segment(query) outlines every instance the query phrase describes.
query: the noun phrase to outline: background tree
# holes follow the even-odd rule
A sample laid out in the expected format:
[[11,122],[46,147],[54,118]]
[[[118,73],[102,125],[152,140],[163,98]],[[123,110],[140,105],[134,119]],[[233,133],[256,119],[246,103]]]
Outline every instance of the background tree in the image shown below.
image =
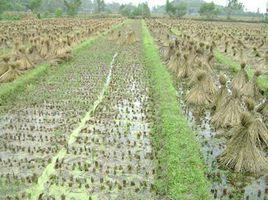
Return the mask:
[[141,3],[143,4],[139,4],[138,7],[136,7],[132,13],[132,16],[142,16],[143,18],[150,17],[151,14],[150,11],[149,7],[147,3]]
[[73,16],[77,14],[78,12],[78,10],[81,5],[81,0],[72,0],[70,1],[64,0],[64,5],[66,6],[67,10],[67,14],[71,16]]
[[206,16],[206,18],[212,19],[214,17],[218,15],[219,11],[216,7],[216,5],[212,2],[210,3],[203,3],[200,8],[199,13],[202,16]]
[[40,7],[42,3],[42,0],[31,0],[28,2],[28,6],[27,6],[32,12],[36,12]]
[[96,12],[99,13],[104,11],[105,9],[105,4],[104,0],[96,0],[95,5],[96,3]]
[[147,3],[142,3],[141,5],[140,3],[138,7],[140,7],[142,13],[141,14],[142,17],[147,18],[151,16],[150,8],[149,7]]
[[62,9],[60,8],[59,8],[55,10],[55,17],[60,18],[58,17],[62,17],[63,13]]
[[228,4],[226,8],[227,12],[227,18],[230,19],[232,14],[233,14],[234,11],[242,10],[244,9],[244,5],[241,3],[237,1],[239,0],[228,0]]
[[124,16],[129,17],[131,16],[131,12],[132,12],[131,8],[127,5],[121,5],[119,9],[119,13]]
[[175,5],[175,8],[173,9],[174,11],[172,12],[176,15],[175,16],[180,18],[186,15],[187,13],[187,4],[183,2],[180,3]]
[[11,6],[10,1],[8,0],[0,0],[0,15],[5,11],[7,11]]
[[166,3],[165,10],[167,14],[173,13],[172,12],[173,8],[173,4],[169,2],[171,1],[167,0]]

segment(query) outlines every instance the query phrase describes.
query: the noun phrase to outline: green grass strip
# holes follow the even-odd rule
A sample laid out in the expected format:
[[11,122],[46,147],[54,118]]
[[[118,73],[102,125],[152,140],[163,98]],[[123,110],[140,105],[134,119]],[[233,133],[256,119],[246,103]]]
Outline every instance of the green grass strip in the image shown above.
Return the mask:
[[150,34],[144,20],[143,23],[143,52],[145,59],[145,64],[150,73],[150,79],[153,99],[155,108],[156,120],[153,135],[153,142],[154,146],[159,153],[159,164],[165,168],[157,171],[159,177],[156,181],[156,186],[158,191],[163,194],[167,194],[170,199],[182,200],[193,199],[210,199],[210,183],[205,176],[205,166],[201,154],[201,146],[197,141],[194,133],[189,126],[187,121],[181,113],[176,90],[173,86],[172,76],[171,76],[162,62],[153,39]]
[[[44,63],[37,66],[33,69],[28,71],[22,75],[22,76],[15,80],[13,82],[0,84],[0,106],[2,106],[9,102],[13,101],[18,95],[23,93],[26,89],[28,85],[33,85],[37,84],[41,77],[45,76],[48,72],[50,68],[50,66],[48,63]],[[74,57],[86,48],[88,48],[96,42],[98,38],[102,37],[108,34],[111,29],[117,29],[121,27],[122,25],[123,24],[118,24],[113,26],[110,30],[108,30],[100,34],[90,38],[79,44],[74,47],[73,48],[73,49]],[[59,67],[64,67],[64,63]]]

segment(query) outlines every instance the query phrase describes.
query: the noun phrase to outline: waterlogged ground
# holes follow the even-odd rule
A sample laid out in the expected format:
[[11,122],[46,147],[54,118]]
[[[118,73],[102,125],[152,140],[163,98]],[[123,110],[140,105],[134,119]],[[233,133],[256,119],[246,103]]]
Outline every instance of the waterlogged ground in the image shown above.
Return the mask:
[[180,103],[182,109],[189,122],[190,122],[193,128],[198,134],[197,136],[202,145],[202,152],[205,159],[206,164],[208,168],[208,172],[207,176],[212,182],[211,194],[213,199],[227,199],[266,200],[268,196],[268,175],[266,174],[257,177],[249,175],[244,175],[236,173],[232,173],[222,169],[217,162],[217,157],[222,153],[226,146],[226,139],[222,137],[218,137],[219,132],[216,132],[209,122],[210,122],[211,116],[209,111],[206,112],[204,119],[200,120],[196,118],[193,114],[194,110],[188,108],[185,103],[182,99],[184,99],[183,86],[181,85],[178,87]]
[[[217,162],[217,157],[222,153],[226,146],[226,140],[222,137],[218,137],[219,131],[218,134],[210,124],[211,115],[209,111],[206,111],[202,120],[196,118],[194,114],[194,110],[186,106],[186,103],[184,102],[185,96],[185,92],[187,89],[184,83],[178,83],[177,87],[178,93],[178,100],[185,116],[186,116],[192,127],[197,133],[197,138],[200,142],[202,146],[202,151],[208,170],[207,177],[212,181],[211,196],[212,199],[234,199],[257,200],[268,200],[268,174],[263,174],[257,177],[255,176],[232,173],[230,171],[222,169]],[[154,29],[156,30],[151,30],[151,32],[155,38],[156,42],[161,46],[165,46],[168,45],[162,42],[166,40],[167,35],[171,33],[167,30],[160,29],[162,30]],[[165,48],[158,48],[163,57],[165,53]],[[227,69],[225,72],[230,80],[232,75]],[[174,39],[176,38],[175,34],[170,36]],[[230,85],[230,81],[228,81],[228,88]]]
[[[29,86],[25,94],[19,97],[13,104],[1,109],[3,113],[0,117],[0,193],[1,199],[15,198],[22,199],[164,199],[157,196],[154,187],[155,163],[155,154],[151,146],[150,134],[153,122],[152,120],[151,101],[149,97],[149,90],[148,75],[141,61],[141,55],[138,50],[141,49],[141,25],[137,22],[123,25],[121,29],[121,37],[117,39],[118,31],[112,36],[99,39],[90,47],[85,48],[79,52],[71,63],[63,65],[60,69],[52,70],[47,76],[43,78],[37,86]],[[125,45],[126,37],[129,31],[134,31],[138,41],[132,45]]]

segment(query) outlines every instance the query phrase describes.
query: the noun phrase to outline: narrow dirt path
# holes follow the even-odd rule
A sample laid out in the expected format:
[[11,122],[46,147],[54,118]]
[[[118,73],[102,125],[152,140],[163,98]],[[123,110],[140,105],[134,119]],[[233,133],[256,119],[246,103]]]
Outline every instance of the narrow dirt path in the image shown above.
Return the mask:
[[[150,135],[153,122],[153,116],[149,94],[148,75],[142,64],[141,45],[141,25],[139,21],[124,25],[121,31],[122,38],[112,40],[108,39],[103,39],[75,59],[70,70],[61,74],[67,78],[55,77],[56,81],[51,84],[45,83],[39,87],[49,91],[46,102],[38,102],[33,106],[22,100],[22,110],[32,110],[25,115],[31,118],[27,120],[23,120],[22,124],[15,128],[10,125],[14,115],[21,121],[21,111],[15,108],[1,120],[1,124],[5,129],[3,136],[7,138],[7,146],[0,150],[1,165],[6,167],[12,163],[12,168],[16,169],[16,176],[20,177],[19,181],[24,180],[23,176],[30,175],[30,181],[24,181],[26,190],[19,193],[19,197],[31,199],[158,199],[154,187],[154,178],[156,169],[155,158],[151,143]],[[12,153],[14,139],[20,137],[25,138],[23,142],[15,145],[26,145],[25,157],[20,161],[26,169],[31,164],[27,174],[17,161],[18,157],[22,155],[23,147]],[[131,45],[126,45],[126,35],[134,30],[138,42]],[[32,91],[43,96],[37,98],[43,99],[44,95],[35,88]],[[0,169],[0,174],[6,178],[8,173]],[[44,131],[41,127],[51,126],[56,128],[49,128]],[[13,186],[15,178],[11,178],[9,184]],[[39,127],[27,128],[29,123]],[[17,191],[23,191],[22,184]],[[65,115],[70,109],[71,115]],[[107,65],[108,58],[112,64]],[[58,128],[63,132],[57,134]],[[58,83],[59,89],[54,85]],[[26,151],[30,145],[30,151]],[[16,132],[19,128],[21,133]]]

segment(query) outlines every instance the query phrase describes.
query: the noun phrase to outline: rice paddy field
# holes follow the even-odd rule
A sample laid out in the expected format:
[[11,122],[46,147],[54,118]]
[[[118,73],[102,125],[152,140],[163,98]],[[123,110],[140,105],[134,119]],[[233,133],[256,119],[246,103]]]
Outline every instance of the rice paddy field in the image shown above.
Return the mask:
[[143,20],[139,19],[131,20],[122,18],[84,19],[70,19],[28,20],[12,22],[0,22],[0,199],[46,199],[139,200],[185,200],[189,199],[204,200],[208,199],[263,200],[268,199],[268,49],[268,27],[260,23],[207,22],[161,18]]

